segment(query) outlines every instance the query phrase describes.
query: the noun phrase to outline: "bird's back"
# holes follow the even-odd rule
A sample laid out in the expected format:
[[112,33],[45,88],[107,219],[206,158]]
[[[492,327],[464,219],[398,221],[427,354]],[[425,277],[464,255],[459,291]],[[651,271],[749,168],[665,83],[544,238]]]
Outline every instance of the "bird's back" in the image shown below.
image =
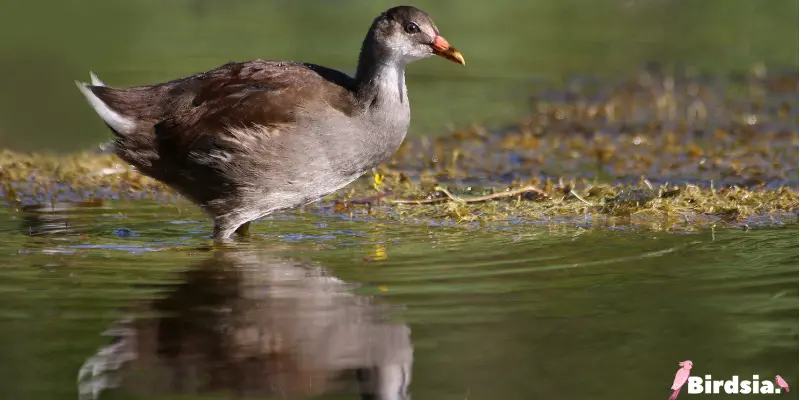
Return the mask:
[[230,207],[237,206],[232,200],[243,198],[236,190],[241,186],[254,186],[271,171],[282,171],[288,175],[286,163],[297,165],[303,162],[303,155],[291,157],[286,152],[316,150],[311,142],[315,141],[302,120],[312,107],[315,115],[334,116],[330,121],[346,121],[348,117],[360,112],[354,93],[354,80],[341,72],[311,64],[256,60],[239,63],[228,63],[210,71],[158,84],[118,88],[101,85],[83,85],[82,90],[98,113],[117,136],[111,147],[115,153],[144,173],[173,187],[205,207],[214,202]]
[[[289,111],[299,103],[325,102],[332,107],[351,114],[355,106],[353,95],[354,81],[347,75],[335,70],[311,64],[277,61],[254,60],[245,62],[228,63],[209,71],[157,84],[118,88],[101,85],[84,85],[90,92],[101,100],[110,108],[123,116],[136,122],[140,130],[168,119],[184,121],[194,118],[223,118],[220,114],[225,113],[230,114],[242,108],[241,99],[258,94],[265,107],[247,110],[252,114],[246,116],[252,120],[267,123],[280,116],[277,112],[258,115],[257,112],[271,109]],[[246,117],[241,114],[224,117],[232,122],[237,117]],[[123,135],[128,132],[116,132]]]

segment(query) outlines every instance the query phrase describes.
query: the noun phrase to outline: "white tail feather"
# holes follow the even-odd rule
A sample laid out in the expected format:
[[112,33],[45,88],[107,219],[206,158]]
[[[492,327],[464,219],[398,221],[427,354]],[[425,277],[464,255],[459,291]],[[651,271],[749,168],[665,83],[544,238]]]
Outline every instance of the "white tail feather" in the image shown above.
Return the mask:
[[[137,125],[134,119],[122,115],[111,108],[91,91],[86,84],[76,81],[76,85],[86,98],[89,103],[102,120],[114,130],[120,134],[128,134],[132,133],[136,130]],[[97,77],[93,75],[93,81]]]
[[97,75],[90,71],[91,84],[94,86],[106,86],[106,85],[102,80],[101,81]]

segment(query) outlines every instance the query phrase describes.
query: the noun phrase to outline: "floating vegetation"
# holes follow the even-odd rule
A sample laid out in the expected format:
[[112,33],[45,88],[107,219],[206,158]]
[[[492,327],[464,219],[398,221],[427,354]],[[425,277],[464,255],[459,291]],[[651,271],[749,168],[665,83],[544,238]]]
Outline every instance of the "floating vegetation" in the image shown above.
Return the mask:
[[[632,78],[612,83],[583,78],[570,80],[558,91],[545,91],[531,97],[531,113],[516,123],[495,130],[478,126],[435,137],[409,137],[394,157],[373,173],[305,210],[328,208],[340,213],[367,213],[375,218],[425,222],[476,223],[564,222],[582,225],[641,226],[656,229],[693,229],[709,225],[736,226],[795,223],[798,215],[798,133],[797,72],[769,74],[762,67],[747,75],[713,78],[687,73],[670,75],[651,68]],[[88,152],[68,155],[26,154],[5,150],[0,152],[0,194],[9,205],[172,197],[176,194],[159,182],[143,176],[113,155]]]
[[[692,184],[652,186],[647,180],[639,187],[622,184],[609,184],[580,180],[556,183],[547,182],[542,185],[543,190],[532,190],[534,186],[501,189],[487,188],[461,188],[424,190],[417,184],[409,183],[386,186],[380,200],[374,195],[364,198],[371,191],[366,183],[358,184],[348,190],[344,196],[340,193],[332,197],[337,212],[366,213],[375,218],[424,222],[433,221],[440,223],[504,223],[561,222],[584,226],[634,226],[660,230],[665,229],[691,230],[709,226],[730,226],[746,228],[757,226],[796,223],[798,210],[798,192],[788,187],[773,189],[751,189],[734,186],[721,188],[696,186]],[[417,204],[413,199],[421,199],[423,204]]]

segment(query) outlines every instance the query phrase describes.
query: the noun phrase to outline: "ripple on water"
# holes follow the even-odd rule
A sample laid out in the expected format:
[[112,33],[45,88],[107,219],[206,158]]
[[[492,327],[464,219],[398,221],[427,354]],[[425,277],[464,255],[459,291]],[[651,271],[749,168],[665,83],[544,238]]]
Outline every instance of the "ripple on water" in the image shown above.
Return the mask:
[[[198,368],[244,368],[237,360],[258,348],[252,327],[265,325],[282,336],[266,342],[282,355],[293,357],[312,347],[337,354],[335,349],[352,349],[358,356],[366,343],[382,344],[387,332],[399,326],[410,329],[413,349],[415,372],[447,369],[455,374],[466,374],[465,369],[485,370],[487,362],[532,376],[530,357],[558,360],[546,366],[553,376],[566,376],[577,368],[584,375],[609,377],[606,359],[621,359],[633,365],[651,365],[655,349],[666,349],[658,358],[673,361],[675,348],[697,356],[710,368],[759,363],[791,370],[777,355],[797,350],[797,227],[783,229],[711,230],[679,234],[628,229],[589,229],[561,224],[509,224],[490,227],[405,224],[375,220],[358,221],[324,213],[297,213],[288,218],[269,217],[254,224],[252,237],[228,246],[213,247],[207,236],[210,228],[199,213],[157,203],[133,207],[122,204],[117,208],[63,207],[56,212],[24,211],[0,221],[0,304],[0,320],[16,337],[37,343],[39,362],[49,366],[47,354],[68,354],[71,361],[105,362],[92,357],[101,353],[128,354],[106,346],[124,342],[99,335],[110,328],[131,329],[152,340],[179,340],[163,344],[174,349],[199,339],[228,344],[222,359],[197,361]],[[124,361],[137,370],[120,369],[123,392],[146,388],[153,394],[168,393],[167,387],[151,383],[159,376],[172,376],[142,358]],[[208,357],[205,346],[188,346],[180,357]],[[389,343],[386,354],[403,353],[410,343]],[[236,335],[210,336],[218,326],[235,327]],[[336,289],[317,291],[318,284],[334,285]],[[338,371],[340,366],[327,364],[328,371]],[[118,235],[128,230],[139,235]]]

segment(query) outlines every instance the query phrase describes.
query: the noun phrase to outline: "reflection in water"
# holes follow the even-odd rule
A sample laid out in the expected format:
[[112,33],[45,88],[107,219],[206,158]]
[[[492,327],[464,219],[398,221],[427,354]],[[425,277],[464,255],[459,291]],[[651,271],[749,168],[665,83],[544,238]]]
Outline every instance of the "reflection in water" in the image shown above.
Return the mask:
[[113,337],[113,342],[87,359],[80,371],[78,380],[81,399],[94,399],[105,389],[120,387],[123,391],[145,396],[160,394],[204,394],[225,392],[237,396],[262,396],[279,394],[283,396],[304,397],[326,393],[357,391],[363,399],[405,399],[411,376],[412,350],[409,330],[406,326],[387,322],[386,308],[376,305],[370,298],[350,293],[350,286],[318,267],[260,252],[227,249],[215,252],[214,256],[183,273],[181,283],[171,289],[165,297],[134,307],[137,314],[156,314],[151,318],[131,318],[120,322],[105,334]]
[[73,223],[69,219],[70,213],[83,208],[90,208],[97,207],[101,204],[97,202],[86,201],[78,203],[72,202],[58,202],[47,204],[33,204],[21,206],[23,216],[20,221],[20,232],[25,235],[34,236],[43,235],[66,234],[71,234],[76,233]]
[[[314,257],[349,281],[370,281],[391,293],[392,303],[407,305],[402,317],[414,330],[413,397],[423,399],[640,399],[645,392],[666,400],[677,362],[691,358],[699,375],[710,374],[716,378],[755,373],[797,379],[798,333],[798,226],[744,230],[720,229],[683,234],[630,229],[582,229],[554,223],[550,225],[510,224],[504,227],[471,229],[404,224],[303,213],[263,220],[261,230],[281,233],[239,242],[234,249],[197,253],[197,247],[211,244],[203,233],[183,236],[164,231],[164,216],[175,212],[146,200],[128,209],[123,202],[109,203],[109,209],[44,206],[41,211],[0,208],[0,293],[0,399],[66,399],[80,388],[83,399],[139,399],[184,400],[248,398],[358,398],[358,391],[375,393],[358,378],[385,377],[379,387],[399,398],[408,383],[412,357],[407,328],[387,324],[389,312],[312,265],[256,250],[254,246],[281,243],[280,256],[298,259],[312,247]],[[66,218],[73,233],[21,235],[20,224],[42,233],[62,228],[49,217]],[[109,327],[108,313],[133,317],[114,325],[105,338],[97,335]],[[110,232],[126,227],[141,235],[121,237]],[[85,361],[78,385],[74,381]]]

